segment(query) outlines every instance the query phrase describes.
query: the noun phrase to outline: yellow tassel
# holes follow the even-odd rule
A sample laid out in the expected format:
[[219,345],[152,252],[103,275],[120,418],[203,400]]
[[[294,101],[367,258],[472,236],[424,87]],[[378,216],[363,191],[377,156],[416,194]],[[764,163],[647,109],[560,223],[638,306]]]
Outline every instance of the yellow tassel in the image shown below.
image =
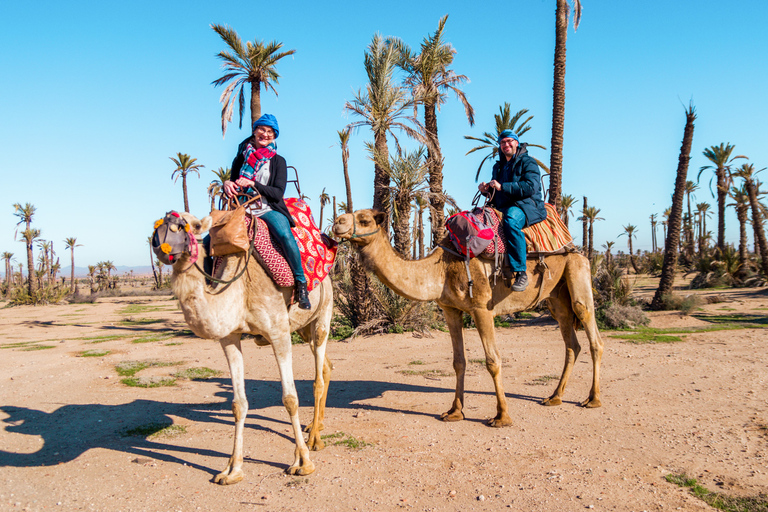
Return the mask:
[[166,254],[170,254],[172,250],[172,247],[167,243],[162,243],[160,247],[161,251]]
[[188,222],[184,227],[185,231],[188,232],[190,231],[190,225]]
[[157,229],[164,223],[164,219],[160,219],[156,221],[154,225],[154,229]]

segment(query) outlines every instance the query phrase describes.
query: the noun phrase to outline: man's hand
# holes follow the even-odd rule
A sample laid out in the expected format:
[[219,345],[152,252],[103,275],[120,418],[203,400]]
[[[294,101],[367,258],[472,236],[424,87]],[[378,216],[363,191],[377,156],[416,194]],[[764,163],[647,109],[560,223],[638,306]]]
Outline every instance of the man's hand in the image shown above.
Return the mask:
[[490,188],[492,188],[496,190],[496,191],[500,191],[501,189],[502,188],[500,183],[496,180],[493,180],[486,185]]

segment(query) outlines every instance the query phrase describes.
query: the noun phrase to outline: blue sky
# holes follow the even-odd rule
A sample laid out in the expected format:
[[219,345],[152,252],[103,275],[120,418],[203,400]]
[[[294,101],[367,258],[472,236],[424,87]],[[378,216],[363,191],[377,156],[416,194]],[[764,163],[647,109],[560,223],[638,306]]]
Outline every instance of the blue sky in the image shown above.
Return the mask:
[[[413,2],[125,2],[25,2],[6,0],[0,3],[0,17],[6,22],[0,37],[0,177],[0,252],[11,251],[23,262],[23,244],[13,239],[17,221],[11,204],[32,202],[37,208],[34,224],[55,247],[65,268],[70,261],[62,240],[77,236],[76,265],[83,266],[111,259],[117,266],[148,266],[147,242],[154,221],[170,209],[183,209],[181,183],[170,180],[174,166],[169,157],[183,151],[206,167],[189,181],[191,212],[203,217],[210,210],[205,188],[214,177],[210,170],[230,165],[238,143],[249,133],[233,124],[221,138],[219,91],[210,84],[223,73],[215,55],[225,47],[209,24],[229,24],[246,40],[278,40],[297,53],[279,62],[278,95],[262,93],[262,110],[276,115],[282,128],[277,150],[299,171],[303,194],[308,195],[317,220],[322,189],[342,202],[345,194],[337,132],[355,119],[342,108],[366,82],[362,56],[374,33],[399,37],[414,48],[436,28],[439,17],[449,14],[445,37],[457,50],[453,69],[472,80],[463,87],[476,112],[476,127],[469,127],[459,102],[451,97],[438,115],[439,135],[445,158],[445,189],[464,207],[468,207],[476,189],[474,177],[481,155],[464,155],[474,145],[463,137],[492,130],[493,116],[504,102],[535,116],[524,140],[550,147],[555,0],[535,0],[498,3],[438,2],[414,6]],[[669,207],[685,120],[684,109],[691,101],[698,112],[689,177],[695,181],[699,168],[708,164],[701,151],[727,141],[759,168],[768,166],[766,135],[768,69],[766,65],[768,2],[760,0],[727,3],[704,0],[625,2],[584,0],[581,26],[568,36],[563,192],[588,199],[606,220],[595,223],[596,247],[609,240],[626,251],[626,237],[617,238],[628,222],[638,226],[636,248],[651,249],[649,216]],[[373,166],[363,147],[372,133],[362,128],[352,135],[350,167],[355,208],[371,207]],[[716,202],[709,190],[709,174],[705,174],[695,200],[713,205],[707,228],[716,232]],[[736,215],[729,208],[727,242],[739,242]],[[533,155],[548,163],[548,150],[531,149]],[[580,226],[574,226],[575,241],[581,243]],[[480,178],[487,181],[491,171],[487,164]]]

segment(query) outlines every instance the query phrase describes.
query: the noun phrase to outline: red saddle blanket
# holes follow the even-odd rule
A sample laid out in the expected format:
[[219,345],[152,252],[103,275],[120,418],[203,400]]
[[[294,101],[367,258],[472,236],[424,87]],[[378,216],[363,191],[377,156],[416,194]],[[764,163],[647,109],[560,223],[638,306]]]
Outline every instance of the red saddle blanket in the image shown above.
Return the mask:
[[[525,236],[528,254],[535,253],[551,253],[558,252],[574,240],[553,205],[545,202],[545,207],[547,211],[547,218],[542,222],[523,228],[523,232]],[[480,256],[487,257],[492,257],[495,251],[502,254],[506,252],[506,238],[500,225],[500,215],[497,210],[490,208],[485,208],[492,213],[486,216],[496,236],[492,242]],[[499,242],[497,251],[495,247],[497,239]]]
[[[310,291],[320,284],[333,266],[337,250],[338,243],[320,232],[313,220],[309,206],[302,199],[292,198],[286,198],[285,202],[296,226],[292,230],[301,254],[302,265]],[[272,277],[276,284],[281,287],[289,287],[294,285],[293,275],[281,248],[275,244],[270,236],[267,225],[262,219],[256,218],[256,222],[251,225],[250,219],[246,217],[249,234],[254,242],[254,248],[267,271]]]

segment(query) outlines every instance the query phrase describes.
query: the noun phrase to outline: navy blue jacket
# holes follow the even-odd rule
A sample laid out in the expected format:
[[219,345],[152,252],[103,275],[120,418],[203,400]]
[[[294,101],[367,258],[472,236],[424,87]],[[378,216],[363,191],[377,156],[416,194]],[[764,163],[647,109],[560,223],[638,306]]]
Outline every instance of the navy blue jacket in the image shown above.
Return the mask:
[[[296,227],[284,201],[284,195],[287,182],[287,165],[285,159],[281,156],[277,154],[270,159],[270,175],[267,184],[263,185],[257,182],[253,187],[261,194],[262,198],[272,209],[281,213],[287,217],[291,227]],[[231,181],[237,180],[240,176],[240,171],[244,162],[243,153],[247,143],[251,140],[251,136],[242,142],[239,146],[231,168]]]
[[496,192],[491,203],[498,209],[504,209],[513,206],[519,207],[524,213],[526,217],[526,226],[533,225],[546,219],[547,214],[542,197],[540,172],[539,167],[535,160],[528,155],[526,144],[520,144],[514,158],[507,162],[505,156],[500,151],[500,160],[494,164],[492,172],[492,178],[499,182],[502,186],[501,190]]

